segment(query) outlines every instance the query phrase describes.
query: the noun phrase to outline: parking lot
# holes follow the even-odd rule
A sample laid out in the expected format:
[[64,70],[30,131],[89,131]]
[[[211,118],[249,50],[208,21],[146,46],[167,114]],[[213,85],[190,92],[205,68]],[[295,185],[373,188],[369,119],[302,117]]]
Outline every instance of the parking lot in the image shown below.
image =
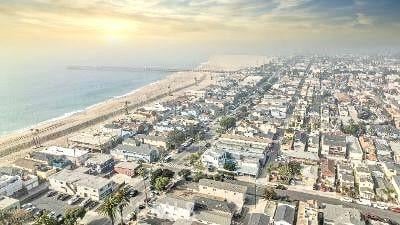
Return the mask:
[[48,198],[47,193],[46,193],[36,198],[30,202],[33,206],[41,210],[44,210],[50,212],[54,212],[55,216],[60,215],[64,216],[65,213],[68,208],[73,208],[79,206],[79,204],[83,199],[84,198],[80,198],[78,201],[71,205],[68,204],[68,200],[71,199],[72,196],[64,200],[57,199],[58,195],[58,193],[53,196],[49,197]]

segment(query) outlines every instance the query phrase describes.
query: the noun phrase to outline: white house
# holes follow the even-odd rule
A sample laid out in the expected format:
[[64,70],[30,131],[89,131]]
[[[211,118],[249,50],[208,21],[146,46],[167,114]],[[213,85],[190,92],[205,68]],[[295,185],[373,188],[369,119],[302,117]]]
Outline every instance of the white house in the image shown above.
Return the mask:
[[194,202],[188,201],[174,197],[171,197],[167,196],[167,197],[160,199],[152,210],[153,213],[159,218],[167,219],[175,221],[179,219],[186,219],[186,220],[190,219],[193,214],[194,206]]
[[72,195],[77,195],[81,197],[87,197],[93,200],[98,201],[103,199],[107,196],[113,191],[114,185],[113,181],[108,179],[91,175],[86,174],[81,172],[76,172],[72,170],[65,170],[65,169],[49,177],[49,181],[51,189],[60,192]]
[[23,182],[20,176],[13,176],[7,175],[4,175],[0,176],[0,195],[10,196],[22,189],[23,185]]

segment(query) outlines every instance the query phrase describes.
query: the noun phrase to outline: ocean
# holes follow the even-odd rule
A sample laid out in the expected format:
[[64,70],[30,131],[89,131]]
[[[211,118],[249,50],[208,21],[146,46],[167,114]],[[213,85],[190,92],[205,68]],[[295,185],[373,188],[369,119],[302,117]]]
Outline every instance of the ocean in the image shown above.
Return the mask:
[[70,70],[66,68],[48,69],[37,69],[18,71],[11,71],[4,74],[0,75],[0,135],[23,129],[42,122],[56,118],[62,117],[84,109],[100,102],[119,96],[123,95],[146,85],[162,79],[166,77],[169,73],[157,72],[125,72],[74,70]]

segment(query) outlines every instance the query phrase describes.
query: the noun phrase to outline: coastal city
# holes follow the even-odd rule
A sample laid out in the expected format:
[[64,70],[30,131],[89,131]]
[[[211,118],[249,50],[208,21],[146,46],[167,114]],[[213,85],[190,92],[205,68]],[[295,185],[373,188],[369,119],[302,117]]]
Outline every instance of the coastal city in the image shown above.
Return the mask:
[[272,57],[228,69],[212,65],[202,65],[203,69],[187,71],[178,78],[170,78],[170,83],[152,85],[153,95],[134,93],[129,101],[122,98],[114,101],[107,113],[90,118],[84,113],[79,118],[56,121],[13,137],[0,144],[0,224],[87,225],[130,224],[149,225],[326,225],[370,225],[400,224],[400,58],[393,56],[358,56],[354,55],[326,56],[306,56]]

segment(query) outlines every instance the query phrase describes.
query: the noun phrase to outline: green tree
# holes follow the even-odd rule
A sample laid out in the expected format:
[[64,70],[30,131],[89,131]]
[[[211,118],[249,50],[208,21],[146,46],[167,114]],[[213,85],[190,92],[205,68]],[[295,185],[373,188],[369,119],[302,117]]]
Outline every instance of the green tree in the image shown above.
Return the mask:
[[300,175],[301,173],[301,164],[299,162],[295,161],[290,161],[288,165],[289,165],[289,168],[292,175],[297,176],[295,175]]
[[86,212],[85,208],[81,207],[73,207],[75,208],[70,208],[66,210],[65,216],[64,219],[64,225],[76,225],[78,220],[83,218],[85,216]]
[[155,189],[159,191],[165,190],[165,187],[169,184],[170,180],[170,178],[161,176],[162,177],[158,177],[155,182]]
[[231,161],[227,161],[226,163],[225,161],[224,168],[226,170],[231,171],[235,171],[236,169],[236,163],[235,163]]
[[118,210],[120,215],[121,225],[124,224],[123,219],[123,209],[128,205],[130,201],[130,196],[129,198],[128,192],[126,188],[121,188],[116,194],[114,197],[116,202],[118,205]]
[[142,180],[144,188],[145,199],[146,205],[148,201],[146,200],[148,200],[147,189],[145,179],[145,177],[147,173],[146,169],[142,166],[138,169],[138,173],[142,178]]
[[234,117],[228,116],[224,116],[226,117],[221,118],[220,122],[220,126],[223,131],[225,131],[235,126],[236,124],[236,119]]
[[168,149],[172,149],[176,148],[180,145],[185,141],[186,137],[185,133],[183,131],[177,130],[176,129],[168,133],[167,138],[167,147]]
[[191,175],[191,171],[188,169],[183,169],[179,171],[178,174],[178,175],[182,177],[186,180],[187,180],[187,178]]
[[116,212],[117,210],[118,204],[116,200],[113,196],[108,196],[100,206],[99,209],[100,214],[104,215],[109,217],[111,221],[111,224],[114,225]]
[[272,200],[277,199],[278,195],[273,188],[266,188],[264,192],[264,198],[267,200]]
[[54,218],[50,216],[46,211],[45,213],[44,213],[39,217],[35,220],[34,225],[59,225],[58,221]]
[[196,171],[193,177],[193,181],[196,182],[197,182],[201,179],[205,177],[204,173],[200,171],[197,172]]

